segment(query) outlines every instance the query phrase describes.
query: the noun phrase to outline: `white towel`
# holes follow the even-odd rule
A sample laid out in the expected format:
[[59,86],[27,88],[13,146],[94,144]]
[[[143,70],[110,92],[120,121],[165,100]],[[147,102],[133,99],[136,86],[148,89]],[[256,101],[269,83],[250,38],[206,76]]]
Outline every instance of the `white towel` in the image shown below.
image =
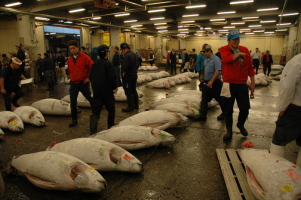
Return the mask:
[[229,98],[231,97],[230,88],[230,84],[228,83],[223,83],[223,88],[222,86],[221,94],[220,95],[224,97]]

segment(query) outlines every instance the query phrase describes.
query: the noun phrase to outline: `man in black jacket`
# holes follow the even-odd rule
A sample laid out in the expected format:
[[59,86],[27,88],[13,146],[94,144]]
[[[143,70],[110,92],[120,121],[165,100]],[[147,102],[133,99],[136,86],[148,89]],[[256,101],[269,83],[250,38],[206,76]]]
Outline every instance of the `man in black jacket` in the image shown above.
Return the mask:
[[66,73],[65,62],[66,62],[65,58],[59,50],[58,55],[57,60],[56,60],[59,67],[60,73],[60,77],[61,75],[62,81],[60,82],[65,82],[66,77],[67,79]]
[[116,80],[116,74],[112,63],[108,59],[108,53],[109,47],[105,45],[101,45],[98,49],[98,54],[100,58],[98,61],[93,64],[89,77],[90,79],[93,91],[93,97],[92,114],[90,117],[90,134],[94,134],[97,133],[97,128],[98,120],[104,104],[108,112],[107,125],[108,129],[114,125],[115,113],[115,103],[114,92],[117,92],[118,88]]
[[[272,54],[271,56],[269,50],[267,50],[265,55],[263,56],[262,61],[263,67],[263,71],[265,75],[269,76],[269,75],[271,71],[271,66],[273,63]],[[267,69],[268,71],[266,74]]]
[[176,63],[177,57],[176,59],[177,53],[176,55],[175,49],[172,49],[172,52],[170,54],[170,63],[171,61],[170,66],[171,74],[173,74],[173,69],[175,74],[176,74]]
[[118,86],[122,86],[120,75],[121,75],[120,72],[120,55],[118,51],[119,51],[119,47],[117,46],[115,46],[114,49],[115,54],[114,54],[112,62],[113,63],[117,78],[117,82]]
[[123,56],[121,71],[122,73],[122,78],[123,88],[125,92],[126,97],[127,95],[128,107],[121,110],[124,112],[129,112],[134,110],[135,109],[139,109],[138,100],[138,94],[136,90],[137,80],[137,71],[139,66],[138,62],[138,58],[136,54],[131,51],[129,45],[126,43],[122,43],[120,46]]
[[53,63],[53,59],[49,57],[49,55],[48,53],[44,53],[44,57],[42,67],[42,73],[44,73],[45,79],[48,84],[48,89],[47,87],[46,91],[50,91],[54,90],[54,76]]
[[25,62],[25,58],[26,58],[24,50],[23,51],[22,46],[23,45],[19,44],[14,45],[16,46],[17,53],[16,56],[20,61],[21,59],[22,65],[20,67],[21,72],[24,76]]

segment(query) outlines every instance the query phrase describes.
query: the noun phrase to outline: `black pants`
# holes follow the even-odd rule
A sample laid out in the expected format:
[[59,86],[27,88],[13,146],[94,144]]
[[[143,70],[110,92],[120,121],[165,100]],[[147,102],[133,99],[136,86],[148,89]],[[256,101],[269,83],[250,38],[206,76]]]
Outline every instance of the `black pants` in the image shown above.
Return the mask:
[[42,75],[42,71],[40,67],[39,66],[38,71],[39,81],[42,82],[44,81],[44,76]]
[[125,79],[124,76],[122,80],[123,86],[123,90],[124,88],[125,94],[126,96],[131,95],[138,95],[137,90],[136,92],[137,79],[137,75],[135,79],[135,77],[129,77],[131,78],[126,77]]
[[300,124],[301,118],[301,106],[297,106],[290,104],[283,115],[284,116],[278,116],[278,118],[276,122],[276,129],[274,134],[273,137],[272,143],[276,145],[279,145],[284,146],[292,141],[296,139],[297,146],[301,146],[301,122]]
[[84,84],[84,82],[76,83],[70,81],[70,86],[69,90],[70,98],[70,105],[71,109],[76,110],[77,106],[77,100],[78,94],[80,91],[83,95],[89,102],[92,108],[93,104],[93,99],[92,99],[90,90],[89,85],[90,83],[88,82]]
[[209,102],[214,98],[220,105],[224,104],[222,102],[222,97],[220,95],[222,87],[223,82],[219,79],[216,79],[212,85],[212,88],[208,87],[207,85],[208,81],[205,81],[203,85],[202,96],[202,102]]
[[253,62],[254,68],[256,72],[256,74],[258,74],[259,64],[259,59],[253,59]]
[[171,74],[173,74],[173,70],[176,75],[176,62],[171,62],[170,65],[170,70]]
[[238,121],[242,121],[243,123],[245,122],[247,118],[249,113],[250,105],[248,90],[248,86],[245,84],[238,84],[230,83],[230,89],[231,97],[229,98],[223,98],[223,100],[225,108],[225,115],[226,127],[232,127],[233,123],[233,107],[236,99],[239,110],[239,112]]
[[[15,103],[24,95],[24,93],[21,87],[17,87],[15,88],[10,90],[6,90],[6,93],[4,94],[2,94],[4,98],[5,106],[5,107],[7,111],[11,111],[11,104],[12,102]],[[14,95],[12,99],[11,97],[12,93],[16,94]]]
[[46,82],[48,83],[48,89],[53,89],[54,85],[54,75],[53,70],[46,70],[44,73]]
[[114,125],[115,113],[115,100],[114,96],[113,91],[107,92],[99,91],[95,91],[94,89],[93,94],[93,102],[92,111],[93,115],[97,115],[99,117],[103,107],[104,104],[107,111],[108,111],[108,115],[107,122],[109,127]]
[[149,61],[150,65],[152,66],[154,63],[153,59],[152,61]]
[[[271,71],[271,63],[266,63],[265,65],[264,63],[263,70],[263,71],[265,75],[269,76],[269,75]],[[268,69],[268,73],[266,74],[266,72]]]

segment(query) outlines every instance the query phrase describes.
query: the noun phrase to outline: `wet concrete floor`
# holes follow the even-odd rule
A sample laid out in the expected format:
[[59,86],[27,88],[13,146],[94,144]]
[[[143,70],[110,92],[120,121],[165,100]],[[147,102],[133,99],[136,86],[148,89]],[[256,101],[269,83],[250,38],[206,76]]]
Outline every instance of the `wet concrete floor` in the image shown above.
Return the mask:
[[[245,125],[249,133],[248,138],[238,134],[238,129],[234,126],[234,135],[232,140],[228,142],[223,142],[222,138],[226,131],[224,122],[215,120],[220,113],[220,108],[216,106],[208,111],[208,120],[204,122],[190,120],[189,125],[185,128],[172,128],[165,130],[179,138],[180,142],[170,147],[154,147],[130,152],[144,164],[144,172],[137,174],[114,172],[100,172],[109,185],[105,190],[97,194],[90,194],[75,192],[51,191],[41,189],[33,185],[23,176],[12,174],[4,177],[5,187],[5,194],[3,199],[8,200],[89,200],[150,199],[171,200],[175,199],[186,200],[225,200],[229,199],[226,187],[215,150],[219,148],[228,148],[241,149],[244,141],[252,141],[257,148],[269,149],[278,113],[275,108],[278,95],[279,82],[273,80],[269,86],[257,86],[255,93],[255,99],[251,100],[251,108],[249,117]],[[72,117],[58,116],[44,116],[49,127],[35,127],[26,123],[24,133],[16,133],[5,130],[6,137],[0,143],[0,170],[4,169],[11,160],[13,156],[43,151],[49,146],[52,141],[60,142],[75,138],[85,137],[89,136],[89,117],[92,109],[86,108],[81,108],[82,112],[79,116],[79,125],[73,128],[68,127]],[[138,87],[144,95],[140,102],[139,112],[143,111],[152,101],[165,97],[165,94],[186,89],[197,89],[198,80],[194,78],[191,83],[182,84],[168,89],[161,89],[147,88],[145,83]],[[55,86],[55,91],[45,92],[46,83],[38,83],[38,88],[28,92],[24,86],[25,95],[20,101],[20,105],[28,105],[43,98],[61,98],[68,94],[69,85],[61,83]],[[127,107],[125,102],[116,102],[116,123],[138,112],[125,113],[121,112],[121,108]],[[294,163],[297,156],[297,147],[293,141],[286,147],[286,158]],[[105,130],[107,113],[104,109],[99,120],[98,131]],[[238,109],[235,105],[234,116],[234,124],[236,124]],[[0,110],[4,110],[3,98],[0,98]]]

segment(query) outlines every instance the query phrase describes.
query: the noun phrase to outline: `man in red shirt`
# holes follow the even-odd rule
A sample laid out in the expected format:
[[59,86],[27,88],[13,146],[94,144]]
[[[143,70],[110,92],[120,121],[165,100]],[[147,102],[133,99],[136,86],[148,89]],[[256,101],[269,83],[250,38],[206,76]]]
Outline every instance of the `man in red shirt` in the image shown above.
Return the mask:
[[90,102],[92,108],[92,104],[93,100],[91,96],[90,88],[89,86],[90,80],[88,77],[91,69],[94,62],[92,61],[90,57],[83,53],[79,52],[79,45],[77,41],[75,40],[71,40],[68,44],[69,50],[71,54],[71,55],[68,59],[68,70],[70,77],[70,87],[69,91],[70,95],[70,104],[71,108],[72,120],[71,124],[69,124],[69,127],[73,127],[77,125],[77,101],[78,93],[81,92],[86,99]]
[[228,35],[228,45],[221,47],[220,51],[222,60],[222,71],[223,83],[222,96],[225,96],[224,100],[225,110],[225,117],[227,132],[223,138],[224,142],[232,139],[233,112],[233,108],[235,100],[236,99],[239,110],[239,114],[238,119],[237,126],[243,136],[247,136],[248,134],[247,130],[244,128],[244,124],[249,114],[250,104],[248,92],[248,87],[246,84],[249,75],[251,79],[250,90],[253,92],[255,88],[255,83],[254,78],[255,72],[252,66],[252,62],[249,50],[245,47],[239,45],[240,41],[239,30],[232,30]]

